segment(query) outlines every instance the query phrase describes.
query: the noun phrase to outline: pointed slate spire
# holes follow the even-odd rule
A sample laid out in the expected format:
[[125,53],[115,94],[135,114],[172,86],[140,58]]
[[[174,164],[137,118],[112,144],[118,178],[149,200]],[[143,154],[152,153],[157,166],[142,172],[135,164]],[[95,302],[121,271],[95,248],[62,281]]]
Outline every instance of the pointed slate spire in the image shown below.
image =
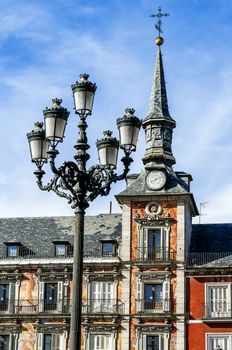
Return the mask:
[[155,68],[150,99],[149,115],[143,120],[143,128],[145,129],[146,141],[147,145],[145,154],[143,161],[146,167],[163,167],[175,165],[175,159],[172,153],[171,147],[172,145],[172,130],[176,125],[175,120],[172,119],[169,112],[166,88],[162,56],[160,47],[164,42],[163,38],[159,37],[155,41],[158,46],[158,51],[155,64]]
[[150,100],[150,103],[149,114],[147,118],[153,117],[154,118],[170,118],[172,119],[169,113],[167,96],[165,80],[164,74],[163,63],[162,55],[160,46],[159,45],[156,60],[153,80],[152,85]]

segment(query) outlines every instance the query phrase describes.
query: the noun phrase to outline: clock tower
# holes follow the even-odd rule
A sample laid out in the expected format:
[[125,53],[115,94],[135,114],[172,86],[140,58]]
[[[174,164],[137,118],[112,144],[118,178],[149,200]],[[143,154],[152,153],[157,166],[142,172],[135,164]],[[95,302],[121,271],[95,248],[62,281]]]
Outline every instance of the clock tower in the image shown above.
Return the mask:
[[160,36],[161,30],[161,18],[169,14],[163,14],[160,8],[158,14],[151,16],[159,18],[156,27],[159,31],[159,35],[155,42],[158,47],[156,59],[148,114],[143,121],[143,126],[145,133],[146,147],[143,159],[144,169],[141,173],[128,176],[126,189],[116,196],[122,208],[122,240],[120,250],[123,278],[120,284],[119,293],[124,304],[126,317],[122,320],[121,335],[123,350],[146,350],[151,348],[166,350],[186,350],[186,325],[187,321],[186,304],[186,292],[185,263],[191,236],[192,217],[199,214],[192,194],[190,190],[191,175],[181,171],[176,171],[172,168],[176,162],[172,152],[172,137],[176,122],[170,115],[169,111],[161,47],[165,40]]

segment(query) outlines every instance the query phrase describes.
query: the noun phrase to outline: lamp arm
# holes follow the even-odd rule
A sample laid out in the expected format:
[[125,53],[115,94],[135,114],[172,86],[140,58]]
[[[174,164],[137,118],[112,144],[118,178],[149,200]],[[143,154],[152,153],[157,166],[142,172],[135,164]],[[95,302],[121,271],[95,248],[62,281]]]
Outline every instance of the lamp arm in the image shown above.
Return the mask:
[[112,182],[115,182],[120,181],[125,179],[130,169],[130,166],[133,161],[133,160],[130,156],[126,154],[121,160],[124,165],[124,169],[122,174],[120,175],[114,174],[113,179],[112,177]]
[[124,166],[124,170],[122,174],[120,175],[115,174],[113,170],[109,168],[98,165],[91,167],[87,173],[87,191],[89,194],[87,195],[85,200],[88,202],[92,201],[98,196],[107,196],[109,193],[111,188],[111,184],[121,180],[125,179],[129,171],[129,167],[133,160],[129,155],[125,155],[125,157],[123,157],[121,161],[123,162]]

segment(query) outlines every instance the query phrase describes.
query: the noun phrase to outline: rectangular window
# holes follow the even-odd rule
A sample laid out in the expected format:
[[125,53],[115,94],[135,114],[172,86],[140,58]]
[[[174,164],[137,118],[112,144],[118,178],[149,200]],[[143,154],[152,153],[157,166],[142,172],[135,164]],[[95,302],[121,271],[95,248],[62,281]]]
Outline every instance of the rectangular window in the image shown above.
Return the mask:
[[113,254],[113,243],[102,243],[102,255],[105,256],[112,256]]
[[92,282],[91,285],[91,312],[96,313],[102,313],[106,312],[107,313],[114,312],[114,309],[113,305],[117,305],[114,299],[113,298],[113,283],[111,282]]
[[143,227],[140,231],[139,236],[139,243],[138,252],[140,259],[153,261],[157,261],[169,260],[170,255],[169,252],[169,246],[168,235],[167,231],[165,227],[161,227],[147,228]]
[[44,334],[43,345],[43,350],[51,350],[52,348],[52,335],[50,334]]
[[161,284],[145,284],[144,287],[144,309],[153,309],[162,310],[163,306],[163,285]]
[[147,238],[147,250],[148,258],[154,260],[160,259],[161,257],[162,250],[161,241],[161,230],[159,229],[149,229],[147,233],[148,237]]
[[55,244],[55,256],[66,256],[66,245],[64,244]]
[[8,310],[9,298],[9,284],[0,284],[0,311],[4,311]]
[[142,338],[142,349],[145,350],[166,350],[166,346],[164,349],[164,338],[162,334],[159,334],[155,335],[143,335]]
[[10,257],[16,257],[18,254],[18,245],[9,244],[8,246],[7,244],[7,256]]
[[57,309],[58,293],[58,283],[45,283],[44,296],[45,297],[44,304],[44,310],[55,310]]
[[90,338],[90,350],[112,350],[112,339],[111,335],[91,335]]
[[230,317],[231,315],[231,304],[230,285],[218,285],[220,284],[212,286],[208,285],[207,288],[207,299],[206,310],[206,314],[205,316],[214,318]]
[[9,350],[9,337],[10,339],[9,335],[0,335],[0,350]]
[[207,350],[231,350],[231,335],[225,334],[210,334],[212,335],[207,335]]

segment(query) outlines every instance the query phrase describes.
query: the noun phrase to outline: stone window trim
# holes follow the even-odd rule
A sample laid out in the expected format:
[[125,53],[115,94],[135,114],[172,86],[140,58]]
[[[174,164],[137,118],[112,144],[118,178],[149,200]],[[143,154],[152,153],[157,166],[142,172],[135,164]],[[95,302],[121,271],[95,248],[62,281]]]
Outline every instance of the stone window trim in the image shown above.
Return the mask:
[[68,291],[69,285],[68,281],[60,280],[52,280],[48,278],[49,279],[43,280],[39,279],[38,288],[38,296],[39,308],[39,312],[44,312],[45,288],[46,283],[57,283],[57,307],[52,310],[48,310],[49,313],[55,313],[59,312],[62,313],[63,307],[67,306],[69,302],[68,297]]
[[162,284],[163,286],[163,312],[170,312],[171,308],[170,301],[171,303],[171,272],[167,272],[161,273],[162,272],[152,273],[143,273],[139,272],[141,273],[136,273],[137,277],[137,312],[142,312],[144,311],[143,307],[144,293],[144,287],[147,281],[150,285],[151,283],[158,284]]
[[0,274],[0,284],[9,284],[9,291],[8,302],[8,306],[5,310],[1,310],[0,313],[0,315],[4,313],[7,314],[14,313],[14,308],[16,308],[17,309],[19,297],[20,285],[22,278],[22,274],[16,273],[12,274],[8,273],[10,274]]
[[90,343],[91,335],[110,335],[111,337],[112,350],[116,350],[117,342],[118,331],[119,325],[115,324],[95,324],[97,325],[91,324],[86,324],[85,326],[84,324],[85,344],[84,350],[91,350],[90,347]]
[[[54,341],[53,339],[58,336],[60,337],[59,343],[60,343],[59,349],[66,350],[67,348],[67,340],[68,332],[63,330],[62,331],[62,327],[59,327],[59,331],[60,329],[59,333],[54,326],[53,327],[49,327],[49,328],[46,332],[46,327],[44,327],[43,332],[37,332],[36,337],[36,350],[43,350],[43,346],[44,336],[46,334],[50,334],[52,337],[52,341]],[[53,342],[52,347],[53,349],[54,344]],[[57,347],[54,348],[57,349]]]
[[[232,298],[231,294],[232,292],[231,283],[229,282],[206,282],[205,285],[205,314],[211,318],[217,317],[215,318],[222,317],[231,317],[231,306]],[[211,298],[211,289],[215,289],[215,295],[213,297],[213,301]],[[219,292],[221,295],[224,288],[226,292],[226,296],[219,295]],[[221,288],[221,294],[219,291]],[[217,289],[218,292],[216,292]]]
[[[205,336],[205,349],[208,350],[213,350],[210,343],[213,339],[222,340],[226,340],[227,342],[227,349],[230,350],[232,349],[232,333],[224,332],[220,333],[206,333]],[[219,346],[218,350],[222,350],[220,349],[224,350],[224,348],[220,348]]]
[[14,325],[0,325],[0,335],[8,335],[9,337],[9,349],[12,350],[17,350],[18,348],[18,342],[20,329],[20,325],[16,324],[12,324]]

